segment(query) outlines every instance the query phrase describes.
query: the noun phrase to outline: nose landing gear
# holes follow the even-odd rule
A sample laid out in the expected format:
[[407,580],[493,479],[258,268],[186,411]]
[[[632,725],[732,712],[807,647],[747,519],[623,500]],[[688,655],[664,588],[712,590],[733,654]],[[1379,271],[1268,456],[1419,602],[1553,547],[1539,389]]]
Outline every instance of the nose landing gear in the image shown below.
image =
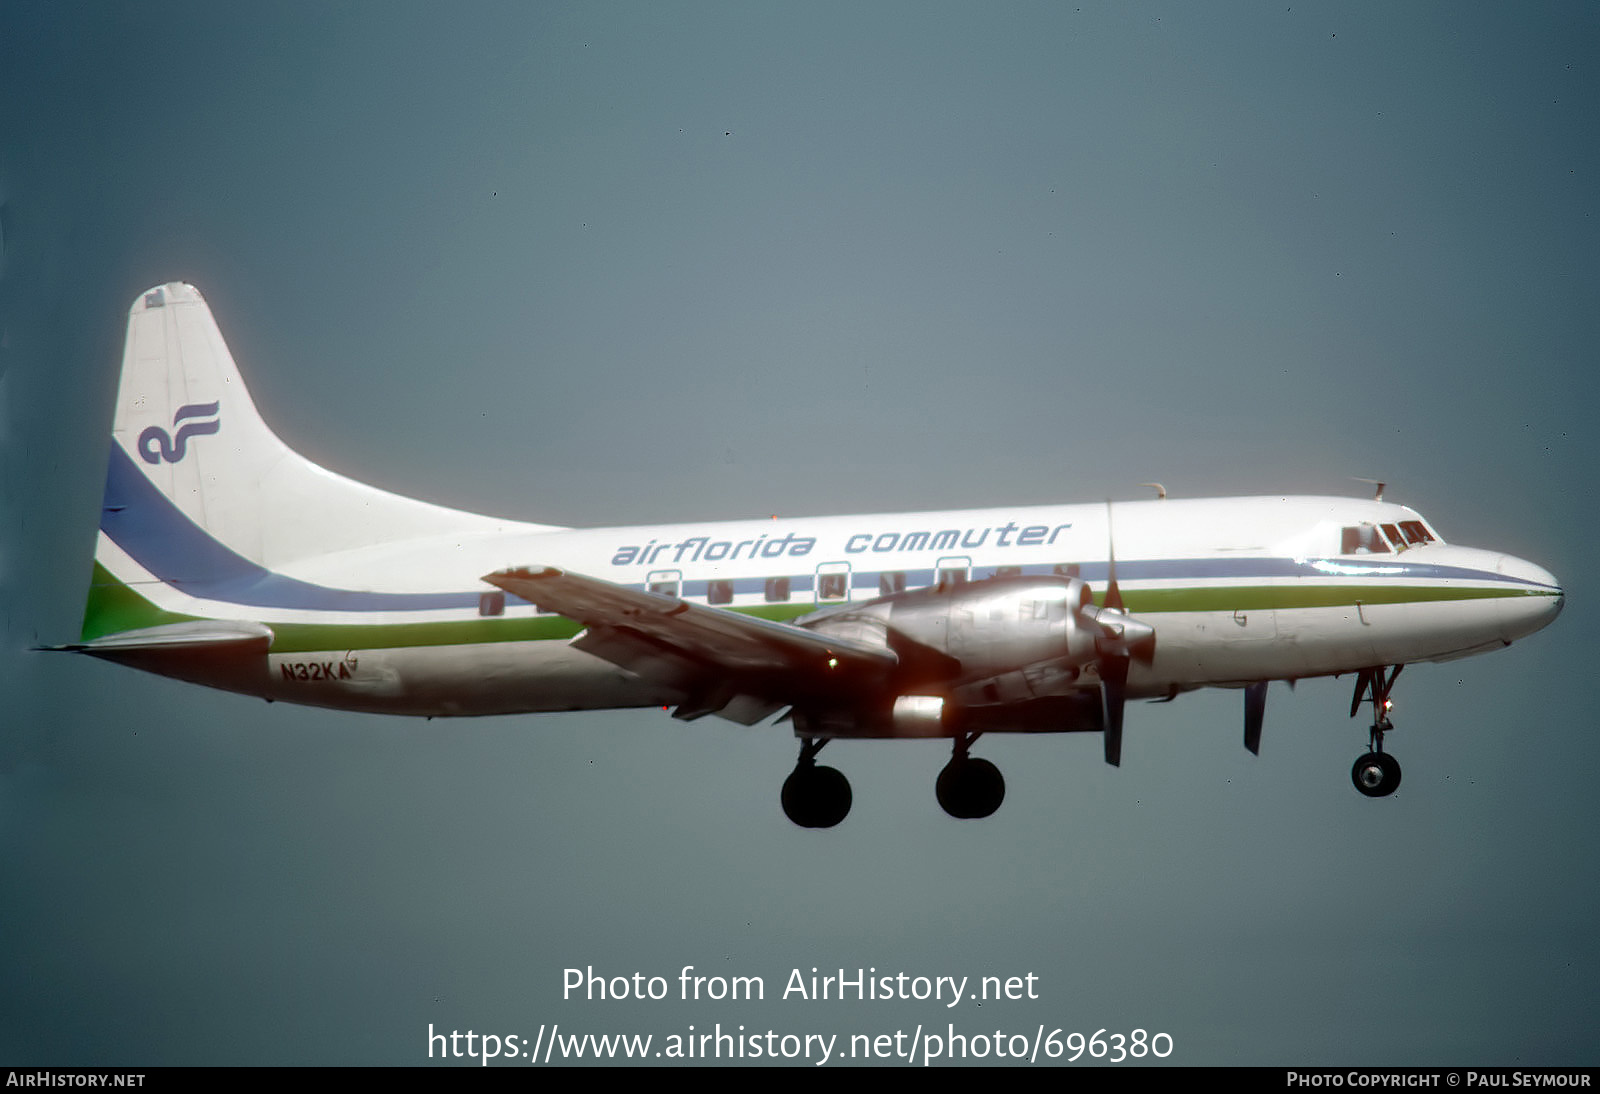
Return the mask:
[[1352,769],[1352,782],[1360,793],[1368,797],[1384,797],[1393,793],[1400,784],[1402,772],[1397,760],[1383,750],[1384,735],[1394,728],[1388,714],[1392,706],[1388,697],[1404,665],[1396,665],[1390,673],[1382,666],[1362,670],[1358,675],[1351,707],[1351,717],[1355,716],[1363,701],[1372,701],[1374,708],[1374,721],[1370,728],[1369,751],[1357,759]]

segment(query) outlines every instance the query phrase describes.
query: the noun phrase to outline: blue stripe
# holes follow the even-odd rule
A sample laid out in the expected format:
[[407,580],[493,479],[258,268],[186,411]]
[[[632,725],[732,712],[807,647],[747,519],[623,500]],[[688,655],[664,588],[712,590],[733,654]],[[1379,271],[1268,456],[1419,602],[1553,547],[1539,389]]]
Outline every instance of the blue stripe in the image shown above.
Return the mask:
[[446,609],[478,609],[478,592],[412,594],[363,592],[325,587],[276,574],[230,550],[187,517],[146,478],[119,444],[112,444],[100,527],[114,543],[156,578],[194,597],[242,605],[282,609],[338,611],[405,611]]

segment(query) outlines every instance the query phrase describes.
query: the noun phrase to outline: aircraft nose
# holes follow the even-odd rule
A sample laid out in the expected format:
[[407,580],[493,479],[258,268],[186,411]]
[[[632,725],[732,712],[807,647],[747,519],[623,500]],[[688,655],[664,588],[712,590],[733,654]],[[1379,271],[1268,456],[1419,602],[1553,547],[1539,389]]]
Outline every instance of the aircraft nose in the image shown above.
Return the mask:
[[1497,562],[1496,571],[1518,583],[1522,595],[1503,598],[1499,602],[1503,637],[1508,641],[1533,633],[1552,622],[1564,607],[1564,592],[1553,574],[1536,564],[1508,555],[1501,555]]

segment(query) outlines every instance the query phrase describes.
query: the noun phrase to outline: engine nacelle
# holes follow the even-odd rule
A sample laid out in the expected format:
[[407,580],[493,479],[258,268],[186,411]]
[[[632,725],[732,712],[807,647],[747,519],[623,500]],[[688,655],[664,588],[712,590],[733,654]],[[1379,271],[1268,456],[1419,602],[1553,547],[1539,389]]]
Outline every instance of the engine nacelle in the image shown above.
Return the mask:
[[793,716],[797,734],[809,737],[946,737],[968,732],[1058,732],[1104,728],[1102,689],[1108,672],[1120,671],[1117,687],[1125,680],[1130,658],[1148,664],[1154,653],[1155,629],[1119,608],[1095,607],[1091,591],[1081,579],[1052,576],[1016,577],[914,590],[819,614],[800,623],[815,631],[888,647],[899,660],[888,694],[819,707],[796,706]]
[[927,589],[893,598],[887,624],[890,631],[923,648],[934,650],[959,662],[959,674],[952,684],[974,681],[1039,664],[1055,664],[1064,668],[1086,664],[1096,657],[1096,639],[1104,633],[1083,611],[1093,610],[1090,589],[1081,579],[1060,577],[1023,577],[980,582],[951,589]]

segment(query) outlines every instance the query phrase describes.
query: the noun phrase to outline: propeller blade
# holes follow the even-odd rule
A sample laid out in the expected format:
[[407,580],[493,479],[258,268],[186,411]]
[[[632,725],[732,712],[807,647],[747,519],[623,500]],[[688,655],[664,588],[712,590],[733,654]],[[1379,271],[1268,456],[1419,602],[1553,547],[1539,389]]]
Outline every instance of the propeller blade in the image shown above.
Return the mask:
[[1100,664],[1102,705],[1104,721],[1104,750],[1106,762],[1112,766],[1120,766],[1122,743],[1122,732],[1129,658],[1122,654],[1112,654],[1101,659]]
[[1117,581],[1112,503],[1109,497],[1106,502],[1107,532],[1108,581],[1101,609],[1087,612],[1104,632],[1095,640],[1102,706],[1105,761],[1112,766],[1120,766],[1124,712],[1130,663],[1134,658],[1147,665],[1154,661],[1156,635],[1152,626],[1129,615]]
[[1109,498],[1106,503],[1107,509],[1108,541],[1108,586],[1105,599],[1105,606],[1121,611],[1125,610],[1116,577],[1116,567],[1114,549],[1114,533],[1112,521],[1112,507]]
[[1268,682],[1260,681],[1247,686],[1244,692],[1244,741],[1246,749],[1253,754],[1259,755],[1261,736],[1264,719],[1264,709]]
[[1125,604],[1115,577],[1113,560],[1111,567],[1111,574],[1105,599],[1106,606],[1118,611],[1125,611]]

